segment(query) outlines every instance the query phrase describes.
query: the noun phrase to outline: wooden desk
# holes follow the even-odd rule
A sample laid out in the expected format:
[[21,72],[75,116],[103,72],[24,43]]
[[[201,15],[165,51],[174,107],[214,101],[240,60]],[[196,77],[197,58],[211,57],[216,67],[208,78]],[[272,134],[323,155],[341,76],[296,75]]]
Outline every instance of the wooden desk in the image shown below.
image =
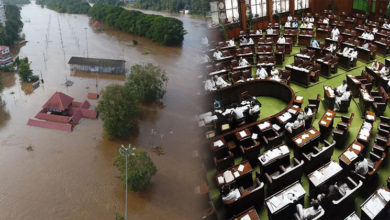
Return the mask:
[[298,180],[296,182],[282,190],[265,199],[265,204],[267,208],[268,214],[268,218],[271,220],[288,219],[292,219],[293,215],[296,211],[296,204],[303,204],[304,200],[304,197],[306,193],[303,187]]
[[292,114],[288,112],[286,112],[282,114],[278,116],[277,115],[278,124],[282,126],[283,127],[289,122],[293,120]]
[[290,70],[291,72],[291,81],[295,82],[306,87],[308,87],[310,83],[310,72],[308,69],[296,67],[297,66],[287,65],[285,66],[286,70]]
[[336,44],[338,48],[339,44],[338,40],[334,40],[330,38],[325,38],[325,43],[326,47],[329,47],[331,43],[332,44]]
[[358,46],[357,48],[358,54],[358,59],[362,60],[362,61],[367,63],[370,62],[371,58],[371,51],[368,49],[366,49],[362,47]]
[[[350,144],[350,146],[346,149],[344,151],[339,157],[339,161],[340,165],[344,168],[352,168],[352,167],[355,163],[357,159],[359,154],[364,151],[365,146],[357,141],[355,140],[354,142]],[[353,154],[354,153],[356,156],[357,157],[351,157],[350,159],[348,158],[349,154],[352,156]],[[353,152],[353,153],[349,153],[347,152]]]
[[300,33],[299,38],[299,45],[302,46],[306,46],[306,47],[310,45],[310,42],[313,37],[312,35],[301,35]]
[[287,54],[291,54],[292,50],[292,44],[288,43],[277,43],[276,46],[284,46],[285,48],[285,53]]
[[248,217],[249,217],[250,220],[260,220],[260,218],[257,213],[256,209],[252,208],[248,209],[250,210],[243,211],[245,212],[238,214],[240,215],[231,219],[232,220],[242,220]]
[[287,145],[280,145],[275,147],[268,150],[258,157],[258,159],[260,163],[260,167],[262,171],[263,172],[267,172],[276,168],[280,165],[288,165],[290,162],[290,151]]
[[265,122],[258,124],[257,127],[259,128],[260,132],[260,133],[264,133],[266,131],[272,128],[272,124],[268,121],[265,121]]
[[327,108],[332,110],[334,108],[335,100],[335,95],[332,88],[328,86],[324,86],[324,101],[327,107]]
[[327,78],[331,77],[330,69],[330,65],[329,62],[325,61],[322,59],[318,59],[315,61],[321,65],[320,74]]
[[296,156],[300,158],[301,154],[304,152],[305,152],[314,146],[317,146],[320,138],[320,133],[316,128],[312,127],[311,128],[299,134],[292,139],[292,141],[294,149],[294,155],[298,155]]
[[368,111],[367,110],[365,118],[366,120],[371,122],[374,123],[376,119],[376,116],[374,112]]
[[[387,198],[388,193],[390,193],[389,189],[385,187],[381,187],[373,194],[360,206],[361,208],[361,218],[362,220],[369,219],[385,219],[386,213],[386,211],[389,207],[389,198]],[[384,195],[385,193],[386,197],[382,195]]]
[[385,66],[388,67],[390,66],[390,59],[385,59]]
[[218,139],[210,143],[210,149],[213,153],[214,155],[218,155],[219,153],[221,154],[229,149],[227,149],[227,144],[224,138],[219,138],[221,139]]
[[[228,169],[223,171],[216,175],[215,179],[216,181],[216,185],[220,188],[224,185],[229,185],[235,182],[247,174],[252,172],[253,170],[249,162],[248,161],[244,161]],[[227,183],[223,175],[225,171],[231,171],[231,172],[233,175],[233,180],[228,182]],[[219,183],[218,178],[223,178],[224,180],[224,182],[223,183]],[[241,166],[242,167],[243,165],[243,170],[241,171],[239,171],[239,167]],[[235,174],[236,172],[237,176]]]
[[342,50],[346,47],[350,48],[354,48],[357,47],[353,44],[348,42],[341,42],[340,50],[341,49]]
[[358,97],[360,93],[361,82],[357,79],[356,78],[355,76],[347,74],[349,75],[346,76],[347,82],[347,84],[350,89],[351,92],[353,97]]
[[380,55],[386,56],[389,52],[389,46],[385,43],[378,41],[374,41],[374,44],[377,45],[377,53],[382,54]]
[[372,96],[370,95],[366,89],[360,89],[359,104],[360,109],[362,113],[363,114],[369,110],[374,100]]
[[298,58],[305,60],[311,61],[311,57],[304,54],[301,54],[299,53],[294,55],[294,60],[296,60]]
[[317,28],[316,31],[316,38],[319,39],[324,39],[328,37],[330,32],[331,31],[327,29]]
[[321,135],[321,138],[325,138],[328,137],[331,132],[333,128],[333,124],[334,118],[336,115],[337,114],[333,111],[329,109],[328,109],[321,118],[319,122],[319,127]]
[[242,141],[242,140],[247,138],[250,137],[251,133],[247,127],[246,129],[245,129],[241,131],[236,132],[235,135],[235,136],[238,141]]
[[297,106],[302,107],[302,105],[304,101],[304,97],[300,96],[296,96],[294,101],[293,104],[294,105],[299,105]]
[[342,171],[343,169],[339,164],[334,161],[331,161],[326,164],[315,171],[311,173],[307,176],[309,180],[310,185],[309,188],[309,195],[312,197],[316,196],[318,191],[321,186],[327,183],[332,183]]
[[339,67],[345,70],[349,70],[351,68],[356,65],[356,63],[352,61],[351,62],[351,58],[343,55],[342,53],[338,52],[337,55],[339,58]]
[[322,57],[322,52],[324,51],[320,48],[309,46],[307,48],[315,51],[315,57],[316,59]]

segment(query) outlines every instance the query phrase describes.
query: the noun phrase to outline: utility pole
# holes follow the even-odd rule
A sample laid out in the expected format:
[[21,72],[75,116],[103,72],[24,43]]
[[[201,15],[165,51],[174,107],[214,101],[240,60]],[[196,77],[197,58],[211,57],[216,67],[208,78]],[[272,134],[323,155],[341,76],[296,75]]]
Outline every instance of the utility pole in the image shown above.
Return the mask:
[[135,155],[134,151],[135,153],[136,148],[131,146],[131,144],[129,144],[127,148],[122,144],[120,149],[119,147],[119,152],[121,155],[126,157],[126,175],[125,179],[126,183],[126,193],[125,210],[125,220],[128,220],[128,158],[129,156],[133,156]]
[[88,28],[86,27],[84,28],[85,32],[86,44],[86,55],[88,59],[88,44],[87,31]]

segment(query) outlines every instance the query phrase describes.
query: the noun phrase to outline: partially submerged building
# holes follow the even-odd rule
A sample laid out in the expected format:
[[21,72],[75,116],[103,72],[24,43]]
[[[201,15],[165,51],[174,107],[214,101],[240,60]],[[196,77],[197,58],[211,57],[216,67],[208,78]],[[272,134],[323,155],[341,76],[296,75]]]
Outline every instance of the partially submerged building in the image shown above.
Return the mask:
[[71,57],[71,58],[68,63],[69,64],[72,71],[79,71],[94,72],[99,73],[120,74],[124,74],[126,73],[125,62],[127,61],[123,60],[105,59],[95,58],[75,57]]
[[12,65],[13,63],[12,57],[8,46],[2,46],[1,44],[0,49],[0,67],[3,67]]
[[75,101],[72,97],[60,92],[56,92],[42,107],[42,109],[36,116],[35,114],[35,119],[29,119],[27,124],[31,126],[67,131],[72,131],[74,125],[75,125],[83,118],[97,119],[97,111],[90,109],[90,104],[88,101],[80,102]]

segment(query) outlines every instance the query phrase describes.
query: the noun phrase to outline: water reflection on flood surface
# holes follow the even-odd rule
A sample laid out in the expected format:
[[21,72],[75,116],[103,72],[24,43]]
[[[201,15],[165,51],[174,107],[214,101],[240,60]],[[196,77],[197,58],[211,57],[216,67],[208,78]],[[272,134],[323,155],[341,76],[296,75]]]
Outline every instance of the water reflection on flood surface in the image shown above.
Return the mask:
[[[199,110],[200,98],[197,94],[200,87],[198,78],[199,72],[196,60],[199,42],[204,30],[203,20],[184,16],[174,15],[183,21],[188,32],[182,48],[172,48],[160,46],[146,39],[109,29],[102,32],[95,32],[90,28],[88,16],[60,14],[33,4],[22,6],[22,20],[32,20],[24,25],[23,32],[28,43],[20,49],[19,56],[30,58],[32,71],[43,76],[45,83],[35,90],[19,82],[19,77],[11,74],[1,76],[4,87],[1,95],[5,105],[0,108],[0,219],[113,219],[116,209],[123,213],[125,196],[119,173],[112,165],[112,161],[121,143],[130,143],[149,152],[158,169],[158,174],[153,178],[151,188],[144,192],[129,194],[129,219],[190,219],[199,217],[198,202],[194,197],[194,186],[200,182],[199,165],[192,157],[193,151],[199,148],[199,137],[193,117]],[[57,90],[73,96],[77,101],[85,101],[88,92],[100,92],[105,86],[115,83],[124,83],[123,79],[99,76],[97,80],[93,74],[71,73],[67,63],[71,56],[87,56],[91,57],[127,60],[127,68],[134,64],[151,62],[162,66],[169,75],[168,89],[162,105],[143,106],[137,132],[133,133],[128,140],[108,141],[103,134],[101,120],[82,119],[71,133],[27,126],[28,119],[34,117],[46,100]],[[152,150],[156,146],[160,146],[164,154],[160,156]],[[69,87],[65,86],[66,79],[75,83]],[[139,42],[138,46],[131,46],[133,38]],[[98,103],[94,100],[89,100],[94,107]],[[31,144],[33,151],[25,150]],[[145,50],[151,54],[142,55]]]

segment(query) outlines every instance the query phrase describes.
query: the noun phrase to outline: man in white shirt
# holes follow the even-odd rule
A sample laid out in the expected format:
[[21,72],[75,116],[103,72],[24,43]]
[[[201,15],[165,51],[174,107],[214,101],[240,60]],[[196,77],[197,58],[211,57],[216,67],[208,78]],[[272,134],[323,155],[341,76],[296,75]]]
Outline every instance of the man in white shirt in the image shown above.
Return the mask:
[[270,25],[266,31],[266,34],[273,34],[273,30],[271,26]]
[[284,44],[286,42],[284,37],[282,34],[277,41],[278,44]]
[[233,39],[229,40],[229,46],[235,46],[235,43]]
[[385,66],[381,68],[383,69],[380,70],[380,75],[383,76],[388,76],[389,72],[389,71],[388,67]]
[[341,96],[337,96],[335,100],[335,109],[337,112],[340,108],[341,102],[343,101],[347,101],[350,97],[350,93],[351,92],[348,91],[344,92]]
[[290,21],[286,21],[285,26],[286,27],[291,27],[291,22]]
[[241,195],[239,190],[237,189],[232,189],[230,192],[223,196],[222,195],[222,200],[225,201],[235,201],[239,198],[240,198]]
[[254,42],[252,38],[249,38],[248,44],[254,44]]
[[299,203],[296,205],[297,211],[296,215],[298,219],[296,220],[308,220],[313,219],[318,215],[321,213],[321,209],[319,208],[319,204],[318,200],[313,199],[311,203],[312,205],[312,207],[307,208],[303,208],[302,204],[299,204]]
[[334,44],[329,44],[331,45],[327,48],[332,54],[337,48],[338,47]]
[[295,20],[292,24],[293,29],[294,28],[297,28],[298,26],[298,22],[296,21]]
[[215,76],[215,84],[217,88],[223,88],[229,86],[230,86],[230,84],[226,82],[223,78],[219,76]]
[[367,39],[368,39],[368,33],[365,31],[364,31],[361,36],[362,38]]
[[315,20],[314,17],[310,17],[309,21],[310,23],[314,23]]
[[359,174],[364,176],[365,175],[368,173],[368,162],[366,158],[365,158],[359,162],[358,161],[355,165],[355,172]]
[[319,44],[318,41],[313,38],[312,39],[310,43],[311,47],[318,48],[319,48]]
[[341,96],[346,92],[348,87],[346,79],[345,81],[344,79],[342,85],[338,86],[335,90],[335,92],[337,96]]
[[257,69],[256,74],[257,78],[262,79],[266,79],[268,77],[268,73],[266,72],[265,67],[264,69],[261,65],[260,68]]
[[249,64],[247,60],[245,58],[241,57],[240,56],[239,65],[240,67],[244,66],[248,66]]
[[324,24],[329,24],[329,19],[328,18],[324,18],[323,21]]
[[263,30],[259,29],[256,31],[256,35],[262,35],[262,31]]
[[378,61],[375,59],[372,64],[371,67],[374,71],[378,71],[379,70],[379,66],[380,66]]
[[288,19],[286,20],[291,22],[292,20],[292,16],[290,15],[286,18]]
[[222,59],[222,52],[218,50],[217,50],[213,53],[213,57],[218,60],[221,59]]
[[313,23],[308,23],[307,27],[312,29],[313,27]]
[[301,28],[308,28],[308,26],[306,22],[304,22],[301,26]]
[[354,59],[357,59],[358,53],[356,50],[354,50],[350,53],[349,57],[350,55],[351,61],[354,61]]
[[215,85],[216,86],[214,81],[211,77],[211,79],[209,79],[205,81],[205,85],[204,87],[205,91],[212,91],[216,90],[216,89]]
[[384,22],[383,27],[389,29],[390,28],[390,24],[386,23],[388,22],[386,20],[385,23]]
[[339,36],[340,32],[338,28],[335,26],[332,30],[331,34],[332,32],[332,38],[333,40],[337,40]]
[[342,54],[345,56],[348,56],[350,54],[353,49],[348,47],[345,47],[343,50]]
[[241,41],[240,39],[240,44],[247,44],[248,42],[248,40],[244,37],[242,37]]
[[280,81],[279,70],[277,69],[273,66],[271,72],[271,79],[273,80]]
[[374,34],[372,33],[368,33],[367,38],[369,40],[374,40]]

